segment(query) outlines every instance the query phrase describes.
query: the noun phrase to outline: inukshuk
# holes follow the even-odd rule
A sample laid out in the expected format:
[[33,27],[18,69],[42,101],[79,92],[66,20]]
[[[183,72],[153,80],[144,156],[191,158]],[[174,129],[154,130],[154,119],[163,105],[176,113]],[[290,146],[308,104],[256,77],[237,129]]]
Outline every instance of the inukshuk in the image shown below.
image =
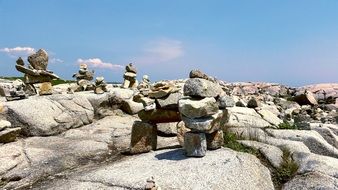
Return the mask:
[[28,95],[33,95],[37,94],[37,90],[35,89],[34,84],[41,83],[40,85],[40,89],[39,94],[42,95],[48,95],[52,94],[53,91],[51,81],[54,79],[58,79],[60,78],[51,71],[47,70],[48,62],[48,55],[46,51],[42,49],[40,49],[35,53],[29,56],[28,59],[29,64],[28,67],[25,67],[25,64],[21,57],[16,61],[16,69],[20,72],[24,73],[24,83],[26,84],[25,91]]
[[123,77],[124,77],[124,81],[122,85],[123,88],[133,88],[131,89],[137,88],[138,84],[138,82],[136,78],[137,71],[135,67],[133,67],[132,63],[130,63],[126,66],[125,70],[126,68],[126,70]]
[[215,82],[201,78],[196,78],[199,76],[192,76],[190,73],[190,77],[194,77],[187,80],[183,88],[183,92],[185,97],[179,100],[179,111],[185,126],[191,130],[184,135],[184,148],[188,157],[201,157],[205,156],[207,149],[216,149],[221,147],[223,143],[223,132],[220,127],[225,123],[225,112],[221,111],[216,100],[219,97],[224,94],[223,89]]
[[94,70],[89,72],[88,67],[86,64],[80,64],[80,68],[78,72],[78,73],[73,74],[73,78],[76,78],[77,82],[77,86],[72,88],[74,88],[75,89],[71,89],[76,92],[81,91],[92,90],[94,89],[94,85],[91,81],[93,80],[94,74]]

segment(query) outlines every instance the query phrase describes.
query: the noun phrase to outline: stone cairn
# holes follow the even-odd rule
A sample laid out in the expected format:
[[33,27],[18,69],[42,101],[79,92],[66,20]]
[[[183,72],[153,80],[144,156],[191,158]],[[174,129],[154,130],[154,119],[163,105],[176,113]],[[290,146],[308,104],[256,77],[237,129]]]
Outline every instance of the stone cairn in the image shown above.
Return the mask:
[[164,124],[171,123],[169,124],[174,124],[176,131],[176,124],[181,121],[179,112],[178,111],[178,101],[182,95],[179,90],[174,84],[167,82],[159,82],[154,84],[148,92],[139,96],[137,102],[142,102],[144,109],[138,112],[138,116],[143,121],[137,121],[133,124],[132,129],[130,149],[130,153],[134,154],[147,152],[151,150],[156,150],[157,144],[158,127],[160,127]]
[[139,101],[143,103],[144,109],[137,114],[142,121],[137,121],[133,124],[132,129],[130,149],[130,153],[134,154],[147,152],[156,149],[157,141],[158,127],[162,124],[175,122],[177,125],[177,129],[184,133],[184,143],[180,142],[181,146],[183,144],[187,156],[192,157],[204,157],[207,149],[213,150],[220,148],[223,144],[223,134],[221,127],[226,121],[225,112],[219,109],[219,97],[224,95],[223,89],[215,82],[206,77],[199,71],[196,75],[196,71],[192,71],[188,80],[184,84],[183,90],[169,82],[159,82],[153,85],[147,97],[140,97]]
[[192,130],[184,134],[184,148],[188,157],[201,157],[205,156],[207,149],[213,150],[221,147],[224,141],[223,136],[223,132],[220,127],[225,123],[225,113],[221,110],[219,110],[219,106],[217,99],[225,93],[218,84],[212,81],[204,74],[199,71],[198,72],[193,70],[190,74],[190,78],[186,81],[183,89],[184,97],[179,100],[179,110],[182,120],[187,128]]
[[35,89],[34,84],[41,83],[40,85],[40,89],[39,94],[42,95],[49,95],[53,93],[53,90],[51,82],[54,79],[59,79],[59,77],[52,72],[47,70],[48,62],[48,55],[46,51],[42,49],[40,49],[35,53],[29,56],[28,59],[29,64],[28,67],[25,67],[25,63],[20,56],[16,62],[16,69],[20,72],[24,73],[25,92],[30,95],[34,95],[37,94],[37,90]]
[[25,85],[23,81],[19,79],[18,79],[10,83],[4,83],[0,84],[0,95],[5,97],[7,101],[17,100],[22,99],[28,98],[28,96],[25,92],[24,90],[26,85]]
[[97,94],[104,94],[102,93],[107,92],[107,90],[106,86],[107,86],[106,82],[104,81],[104,77],[96,77],[94,89],[94,93]]
[[136,89],[138,86],[138,82],[136,78],[137,71],[135,67],[133,67],[132,63],[129,63],[125,68],[126,70],[123,77],[124,77],[124,81],[122,85],[122,88],[129,88]]
[[85,64],[80,64],[80,68],[78,72],[73,74],[73,78],[76,78],[77,84],[76,86],[72,87],[71,91],[77,92],[81,91],[94,90],[94,85],[92,82],[92,81],[94,77],[94,70],[90,71],[88,70],[88,66]]

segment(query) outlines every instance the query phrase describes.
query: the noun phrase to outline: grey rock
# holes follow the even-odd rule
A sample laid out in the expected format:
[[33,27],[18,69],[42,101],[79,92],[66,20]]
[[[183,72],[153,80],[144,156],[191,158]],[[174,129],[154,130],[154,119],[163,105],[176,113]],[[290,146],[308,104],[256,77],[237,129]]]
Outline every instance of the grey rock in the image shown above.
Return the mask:
[[233,108],[228,108],[225,110],[227,118],[227,122],[224,127],[253,127],[262,128],[266,127],[271,126],[271,124],[263,119],[255,110],[250,108],[236,107],[231,107]]
[[31,136],[45,136],[57,134],[72,128],[76,128],[91,123],[94,116],[94,111],[92,106],[86,98],[74,95],[53,95],[49,96],[37,96],[27,99],[19,101],[5,102],[4,105],[7,109],[6,118],[11,122],[13,127],[21,127],[23,134]]
[[317,154],[329,156],[338,158],[338,150],[327,142],[325,140],[319,133],[315,131],[303,130],[281,130],[267,129],[266,132],[270,135],[276,138],[280,139],[284,139],[303,142],[311,151],[312,152]]
[[214,133],[206,134],[207,144],[207,149],[212,150],[218,149],[222,147],[224,144],[224,138],[223,131],[221,130],[217,130],[219,131],[212,132]]
[[0,131],[5,130],[3,129],[10,128],[11,127],[11,123],[8,121],[0,119]]
[[216,97],[224,94],[224,92],[222,88],[217,84],[207,80],[199,78],[191,78],[186,81],[183,88],[184,94],[185,96],[200,97]]
[[278,125],[284,122],[273,113],[266,109],[260,109],[262,110],[258,110],[257,112],[261,117],[272,125],[275,126],[280,126]]
[[156,99],[156,102],[159,106],[159,108],[164,109],[177,109],[178,107],[178,103],[179,99],[183,96],[181,93],[177,92],[176,93],[172,93],[168,96],[164,98],[160,98]]
[[179,109],[180,113],[189,118],[198,118],[212,115],[217,113],[219,109],[218,110],[218,105],[213,97],[208,97],[206,98],[201,99],[187,98],[183,98],[179,100]]
[[135,102],[132,100],[125,100],[122,102],[121,109],[122,110],[127,113],[132,115],[136,114],[142,110],[144,109],[143,105],[144,104]]
[[148,152],[151,150],[156,150],[157,144],[157,131],[156,126],[152,125],[151,124],[139,121],[135,121],[132,127],[131,139],[130,148],[130,153],[133,154]]
[[217,101],[219,105],[220,110],[221,109],[224,109],[228,107],[233,107],[235,106],[235,102],[233,98],[234,97],[229,96],[225,95],[227,96],[221,96]]
[[173,122],[177,122],[181,121],[181,118],[179,112],[175,110],[153,109],[155,110],[153,110],[147,111],[143,110],[139,112],[138,113],[139,118],[143,121],[153,123],[162,123]]
[[312,190],[320,190],[318,189],[325,190],[333,190],[338,189],[338,180],[337,178],[326,175],[319,172],[311,172],[301,175],[297,175],[292,179],[285,184],[284,185],[282,189],[285,190],[297,190],[301,189]]
[[207,150],[207,146],[206,137],[204,133],[186,132],[184,138],[184,147],[186,154],[186,156],[191,157],[201,157],[205,156]]
[[282,159],[283,153],[281,149],[275,146],[274,146],[259,142],[247,140],[240,140],[239,142],[244,145],[250,147],[254,148],[260,151],[268,160],[275,168],[278,168],[282,162],[283,161]]
[[166,136],[176,136],[177,134],[177,126],[178,122],[171,122],[167,123],[158,123],[157,126],[157,131],[159,135]]
[[103,186],[104,189],[118,189],[122,187],[125,189],[143,189],[146,184],[146,179],[153,176],[162,189],[179,189],[177,190],[190,189],[202,190],[209,189],[219,190],[228,189],[239,190],[243,189],[260,190],[269,190],[274,189],[269,170],[261,164],[259,160],[254,156],[249,154],[236,152],[229,149],[221,149],[207,152],[206,156],[202,158],[186,158],[184,151],[179,149],[171,150],[166,150],[156,151],[130,157],[120,162],[111,163],[95,170],[79,174],[73,177],[73,180],[61,179],[52,183],[49,189],[56,187],[61,190],[71,187],[70,184],[75,184],[74,180],[79,183],[75,187],[94,187],[98,184],[102,185],[107,184],[110,186]]
[[298,174],[302,174],[310,172],[319,172],[333,177],[337,177],[338,173],[338,159],[327,156],[318,155],[318,154],[299,152],[295,152],[292,156],[295,161],[299,166],[299,168],[297,172]]
[[191,131],[190,129],[186,127],[183,121],[181,121],[177,123],[177,139],[179,143],[183,148],[184,145],[184,139],[185,133]]
[[21,128],[7,128],[7,129],[0,131],[0,143],[7,143],[15,141],[16,137],[20,134],[21,130]]
[[183,116],[182,115],[182,120],[185,124],[185,126],[193,131],[211,133],[217,130],[218,130],[224,125],[226,117],[223,111],[217,111],[219,112],[213,115],[201,118],[197,118],[193,119]]
[[293,101],[297,102],[300,105],[317,105],[318,103],[313,93],[309,91],[302,94],[298,95],[294,97],[293,96]]
[[248,101],[247,106],[249,108],[255,108],[260,106],[260,102],[254,97],[253,97]]

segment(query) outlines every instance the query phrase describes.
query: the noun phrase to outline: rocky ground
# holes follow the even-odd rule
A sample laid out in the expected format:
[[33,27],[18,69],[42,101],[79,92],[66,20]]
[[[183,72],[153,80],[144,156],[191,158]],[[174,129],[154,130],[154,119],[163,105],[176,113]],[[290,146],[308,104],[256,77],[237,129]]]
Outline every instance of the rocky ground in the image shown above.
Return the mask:
[[[337,123],[338,93],[338,84],[324,84],[293,88],[277,84],[265,83],[227,83],[212,79],[225,91],[216,99],[220,109],[223,113],[222,120],[225,143],[223,148],[207,152],[203,158],[187,158],[182,147],[182,136],[186,129],[176,122],[158,125],[157,150],[146,153],[133,155],[129,154],[132,124],[140,119],[137,113],[144,109],[143,105],[137,101],[138,91],[109,86],[109,92],[99,95],[95,94],[91,91],[66,94],[67,85],[59,85],[54,88],[54,95],[46,96],[32,96],[27,99],[7,102],[3,97],[0,101],[0,189],[144,189],[148,179],[152,177],[160,189],[338,189],[338,127]],[[174,100],[182,97],[185,80],[172,81],[178,89],[171,97],[156,99],[157,106],[163,107],[177,104]]]

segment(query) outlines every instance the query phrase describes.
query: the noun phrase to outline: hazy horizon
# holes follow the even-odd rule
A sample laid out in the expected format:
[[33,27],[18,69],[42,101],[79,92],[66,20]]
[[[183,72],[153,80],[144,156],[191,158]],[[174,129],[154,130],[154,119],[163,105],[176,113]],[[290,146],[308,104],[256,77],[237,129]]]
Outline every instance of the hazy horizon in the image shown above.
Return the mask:
[[95,76],[104,76],[107,81],[121,81],[125,65],[132,61],[138,70],[138,80],[146,73],[152,81],[171,79],[187,78],[191,69],[199,69],[212,76],[224,81],[263,82],[279,83],[291,86],[299,86],[317,83],[337,82],[338,70],[338,1],[292,0],[281,1],[273,0],[267,2],[262,0],[242,1],[219,0],[211,1],[176,0],[170,1],[157,1],[153,0],[135,1],[56,0],[45,1],[39,0],[0,0],[0,76],[23,76],[15,68],[15,61],[21,55],[27,63],[26,57],[41,48],[48,50],[50,61],[48,68],[64,79],[71,79],[72,74],[77,72],[80,63],[87,63],[90,69],[95,69]]

